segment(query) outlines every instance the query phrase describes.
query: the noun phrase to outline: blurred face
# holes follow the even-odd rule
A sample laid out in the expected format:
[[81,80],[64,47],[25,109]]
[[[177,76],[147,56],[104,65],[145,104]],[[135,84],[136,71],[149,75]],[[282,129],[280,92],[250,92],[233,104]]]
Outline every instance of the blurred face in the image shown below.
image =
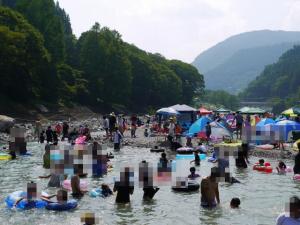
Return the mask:
[[27,198],[29,199],[33,199],[37,198],[37,184],[35,183],[28,183],[27,186]]
[[290,217],[295,218],[300,218],[300,209],[296,204],[292,203],[291,202],[289,206],[290,208]]

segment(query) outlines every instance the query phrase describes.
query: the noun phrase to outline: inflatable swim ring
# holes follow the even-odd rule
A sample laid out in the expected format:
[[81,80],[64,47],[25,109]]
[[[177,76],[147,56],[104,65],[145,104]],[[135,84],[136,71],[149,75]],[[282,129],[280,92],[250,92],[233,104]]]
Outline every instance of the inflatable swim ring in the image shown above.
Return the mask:
[[296,174],[293,176],[293,180],[298,181],[300,181],[300,174]]
[[217,159],[218,158],[210,157],[208,158],[208,162],[215,162]]
[[150,152],[160,153],[161,152],[165,152],[165,149],[163,148],[158,148],[156,145],[155,147],[150,149]]
[[[71,182],[71,180],[64,180],[63,183],[63,188],[69,191],[72,191]],[[80,187],[81,191],[87,191],[88,189],[88,185],[86,181],[82,180],[80,180]]]
[[200,159],[203,160],[207,159],[206,158],[206,154],[198,154],[200,155]]
[[195,150],[193,148],[187,147],[183,147],[179,148],[176,150],[177,154],[192,154]]
[[273,168],[272,168],[270,163],[269,162],[265,162],[264,165],[265,166],[260,166],[258,162],[253,166],[253,170],[257,170],[258,171],[267,173],[271,173],[273,172]]
[[[25,210],[35,208],[43,208],[48,204],[47,202],[42,200],[37,200],[29,201],[26,199],[22,199],[16,206],[16,208]],[[13,208],[15,203],[21,198],[25,198],[27,197],[27,193],[22,191],[16,191],[7,196],[5,200],[6,203],[8,208]]]
[[72,199],[73,200],[70,200],[65,203],[48,203],[50,204],[46,205],[46,209],[48,210],[59,211],[65,211],[73,209],[77,207],[77,201]]
[[300,139],[296,141],[293,145],[293,149],[294,151],[298,151],[298,143],[300,143]]
[[200,184],[196,181],[189,180],[188,182],[188,186],[186,187],[172,187],[172,190],[179,192],[191,192],[199,190],[200,186]]
[[12,159],[11,155],[4,153],[0,153],[0,160],[11,160]]
[[86,136],[81,136],[77,138],[76,137],[75,144],[85,144],[86,138]]
[[110,196],[111,194],[107,192],[105,193],[104,194],[101,188],[95,188],[97,189],[92,189],[94,190],[90,191],[89,196],[94,198],[97,197],[102,197],[104,198]]
[[292,168],[287,166],[287,169],[286,167],[285,172],[289,173],[294,171],[293,170]]
[[274,149],[274,145],[267,144],[265,145],[261,145],[255,146],[259,149],[264,150],[270,150]]

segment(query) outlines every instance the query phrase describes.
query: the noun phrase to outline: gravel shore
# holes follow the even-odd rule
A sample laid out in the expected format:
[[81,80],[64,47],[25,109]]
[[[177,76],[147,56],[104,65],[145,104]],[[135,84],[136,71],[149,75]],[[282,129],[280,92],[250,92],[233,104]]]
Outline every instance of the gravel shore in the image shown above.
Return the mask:
[[[123,146],[128,146],[140,148],[148,148],[150,149],[156,146],[162,147],[168,149],[168,142],[166,141],[166,137],[162,135],[158,136],[150,135],[150,137],[144,137],[144,131],[145,127],[139,127],[136,132],[136,138],[130,138],[130,131],[125,131],[124,136],[123,142]],[[74,127],[78,128],[81,125],[87,125],[90,129],[93,140],[95,140],[108,145],[109,147],[113,147],[113,143],[109,140],[105,138],[105,133],[101,126],[101,120],[102,116],[92,117],[73,121],[69,123],[71,129]],[[293,159],[297,152],[289,148],[283,151],[275,149],[276,150],[264,150],[253,148],[250,152],[250,156],[265,158],[282,159]],[[34,135],[34,125],[31,123],[20,123],[16,125],[22,126],[26,126],[27,133],[26,131],[27,141],[31,141],[35,140]],[[9,139],[9,135],[5,133],[0,133],[0,144],[4,145],[8,144]],[[43,120],[43,127],[45,128],[50,125],[55,125],[56,123],[62,121],[51,121]],[[182,138],[182,143],[185,143],[185,138]],[[195,140],[193,144],[196,144]]]

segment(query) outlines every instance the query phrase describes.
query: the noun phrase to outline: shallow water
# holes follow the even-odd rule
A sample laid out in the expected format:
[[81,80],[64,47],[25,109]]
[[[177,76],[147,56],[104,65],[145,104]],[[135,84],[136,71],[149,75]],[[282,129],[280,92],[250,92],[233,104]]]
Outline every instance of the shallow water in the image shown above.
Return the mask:
[[[0,224],[45,224],[49,225],[54,224],[80,224],[80,215],[84,212],[94,212],[100,220],[100,224],[205,224],[211,224],[234,225],[240,224],[247,225],[264,224],[266,225],[275,224],[276,217],[284,210],[284,206],[290,196],[299,194],[300,188],[300,183],[295,183],[292,179],[292,174],[283,175],[271,174],[265,174],[253,171],[251,166],[245,170],[238,170],[232,165],[231,170],[235,177],[240,180],[242,184],[229,185],[224,183],[220,184],[220,192],[221,204],[216,210],[206,210],[200,207],[200,196],[198,192],[194,193],[176,193],[172,191],[170,187],[163,186],[155,196],[153,201],[146,203],[142,201],[143,190],[136,185],[134,193],[131,197],[131,205],[119,206],[114,203],[115,197],[113,196],[106,199],[98,198],[92,198],[87,195],[80,200],[78,208],[74,211],[70,212],[53,212],[42,209],[25,211],[15,211],[7,209],[4,200],[7,195],[12,192],[17,190],[21,190],[28,181],[36,181],[40,186],[42,190],[46,190],[49,193],[55,193],[56,189],[46,189],[48,180],[38,178],[39,175],[44,175],[48,173],[42,166],[42,161],[43,147],[33,143],[29,143],[29,151],[34,155],[29,157],[23,157],[14,161],[0,161]],[[113,186],[113,177],[117,176],[120,163],[129,163],[137,164],[144,159],[151,162],[157,162],[161,154],[154,153],[150,153],[149,149],[143,149],[124,147],[119,153],[115,153],[115,159],[111,159],[114,165],[114,171],[103,178],[92,179],[87,177],[90,189],[98,186],[104,181]],[[203,176],[208,175],[212,164],[208,162],[202,161],[198,172]],[[229,208],[229,203],[232,197],[239,197],[241,200],[241,208],[237,210],[233,210]],[[258,158],[251,158],[252,163],[256,162]],[[276,160],[269,160],[275,166]],[[292,166],[290,161],[287,161],[288,166]],[[170,157],[176,158],[172,154]],[[187,167],[186,171],[189,172]]]

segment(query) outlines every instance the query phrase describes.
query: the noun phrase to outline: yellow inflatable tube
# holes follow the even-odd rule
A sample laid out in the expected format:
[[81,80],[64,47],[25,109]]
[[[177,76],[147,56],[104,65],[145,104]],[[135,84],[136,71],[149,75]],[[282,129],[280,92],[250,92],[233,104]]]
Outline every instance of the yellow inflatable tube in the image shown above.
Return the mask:
[[0,153],[0,160],[11,160],[12,156],[11,158],[11,155],[4,153]]
[[300,143],[300,139],[296,141],[293,145],[293,150],[298,151],[298,143]]

